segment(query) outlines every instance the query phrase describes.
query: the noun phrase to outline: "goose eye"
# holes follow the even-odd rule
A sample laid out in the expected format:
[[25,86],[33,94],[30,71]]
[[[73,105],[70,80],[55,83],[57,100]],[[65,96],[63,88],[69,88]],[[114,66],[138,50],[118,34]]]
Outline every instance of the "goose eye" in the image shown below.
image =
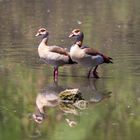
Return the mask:
[[45,32],[44,28],[42,31],[41,29],[41,32]]
[[78,30],[74,31],[77,33],[80,31]]

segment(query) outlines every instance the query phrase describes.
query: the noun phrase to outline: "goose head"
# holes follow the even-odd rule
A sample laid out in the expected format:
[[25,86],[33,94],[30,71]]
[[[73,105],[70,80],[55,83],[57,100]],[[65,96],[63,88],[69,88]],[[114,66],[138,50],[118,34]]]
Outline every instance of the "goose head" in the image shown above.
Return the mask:
[[82,41],[83,43],[84,36],[83,32],[80,31],[80,29],[75,29],[70,33],[69,38],[76,36],[76,39],[75,44],[77,44],[80,48],[82,45]]
[[76,36],[79,36],[81,32],[80,29],[75,29],[70,33],[69,38]]
[[41,123],[42,123],[45,118],[45,115],[40,113],[41,114],[35,114],[35,112],[32,116],[33,120],[36,122],[40,124]]
[[40,36],[47,37],[49,34],[48,30],[45,28],[40,28],[37,32],[35,36],[38,37],[36,36]]

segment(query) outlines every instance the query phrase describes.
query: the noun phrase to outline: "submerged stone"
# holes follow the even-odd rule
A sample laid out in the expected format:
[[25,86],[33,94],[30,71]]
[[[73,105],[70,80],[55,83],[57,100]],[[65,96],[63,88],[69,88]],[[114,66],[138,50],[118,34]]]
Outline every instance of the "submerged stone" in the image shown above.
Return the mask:
[[65,90],[61,92],[60,92],[59,96],[61,100],[65,102],[74,103],[78,100],[83,100],[81,93],[79,89],[67,89]]

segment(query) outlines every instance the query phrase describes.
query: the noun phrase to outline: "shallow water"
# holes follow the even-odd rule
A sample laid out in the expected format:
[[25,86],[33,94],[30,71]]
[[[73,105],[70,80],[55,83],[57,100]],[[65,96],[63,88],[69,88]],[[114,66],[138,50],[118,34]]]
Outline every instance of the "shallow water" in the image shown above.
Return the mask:
[[[140,43],[139,37],[140,35],[140,2],[137,0],[124,0],[120,1],[104,0],[93,1],[89,0],[85,1],[75,0],[68,1],[56,0],[42,0],[18,1],[0,0],[0,19],[1,23],[0,30],[0,113],[0,139],[4,140],[35,139],[64,140],[62,139],[73,140],[79,140],[84,139],[89,140],[93,139],[108,140],[139,140],[140,122],[140,63],[139,47]],[[53,68],[42,63],[37,54],[37,49],[40,39],[34,36],[39,27],[47,27],[50,32],[49,44],[55,44],[70,48],[74,40],[69,40],[68,35],[73,28],[80,28],[85,34],[84,44],[88,46],[93,47],[113,57],[114,64],[100,66],[98,71],[101,79],[86,79],[87,69],[77,66],[66,66],[59,69],[59,79],[57,84],[53,82],[52,72]],[[36,99],[39,94],[43,92],[58,95],[59,92],[70,88],[70,89],[77,88],[81,91],[83,97],[88,103],[87,108],[82,110],[76,109],[78,114],[64,112],[60,106],[51,107],[47,107],[46,112],[46,117],[41,124],[37,124],[31,117],[36,110]],[[67,120],[73,121],[78,125],[71,127]]]

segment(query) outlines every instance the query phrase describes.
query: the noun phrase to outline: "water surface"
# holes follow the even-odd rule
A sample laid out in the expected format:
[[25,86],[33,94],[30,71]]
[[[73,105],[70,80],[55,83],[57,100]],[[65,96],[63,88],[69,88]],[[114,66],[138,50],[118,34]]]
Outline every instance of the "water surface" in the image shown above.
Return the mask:
[[[140,128],[140,69],[140,39],[139,41],[140,33],[140,2],[137,0],[122,0],[118,1],[104,0],[71,1],[53,0],[32,0],[28,1],[8,0],[0,0],[0,19],[1,23],[0,30],[0,100],[0,139],[6,140],[31,139],[38,139],[61,140],[65,139],[70,140],[79,140],[83,139],[88,140],[96,139],[105,140],[138,140]],[[49,44],[55,44],[70,48],[74,40],[69,40],[68,35],[73,28],[80,28],[85,34],[84,44],[97,49],[107,54],[113,58],[114,63],[109,65],[101,65],[98,71],[101,78],[97,80],[93,78],[89,79],[86,78],[87,70],[79,66],[64,67],[59,69],[59,80],[57,84],[54,84],[52,74],[53,67],[43,64],[40,60],[37,53],[37,49],[40,39],[34,36],[36,32],[41,27],[47,27],[50,32]],[[47,91],[51,86],[51,91],[56,94],[68,88],[78,88],[81,92],[84,99],[89,103],[87,109],[79,111],[78,115],[64,113],[57,105],[55,108],[48,107],[46,112],[47,118],[40,124],[35,123],[31,116],[36,111],[36,97],[43,91]],[[74,127],[70,127],[66,121],[66,118],[73,120],[78,124]],[[104,96],[110,92],[110,96]]]

